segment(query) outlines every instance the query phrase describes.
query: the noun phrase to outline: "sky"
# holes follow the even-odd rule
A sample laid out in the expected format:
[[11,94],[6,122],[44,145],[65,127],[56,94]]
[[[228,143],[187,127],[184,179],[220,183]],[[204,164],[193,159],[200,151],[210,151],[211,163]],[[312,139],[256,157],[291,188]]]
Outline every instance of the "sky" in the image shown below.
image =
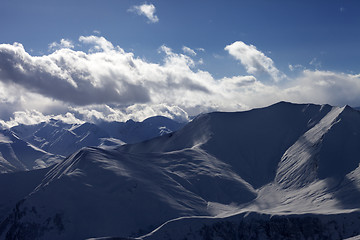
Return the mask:
[[298,1],[275,0],[223,1],[212,0],[182,1],[165,0],[151,1],[125,0],[79,0],[75,1],[35,0],[2,0],[0,10],[0,117],[2,126],[11,126],[21,123],[30,124],[54,118],[69,122],[96,121],[126,121],[130,118],[139,121],[154,115],[162,115],[181,121],[200,113],[215,111],[241,111],[269,105],[281,101],[322,104],[360,106],[360,71],[359,66],[360,46],[360,2],[356,0]]

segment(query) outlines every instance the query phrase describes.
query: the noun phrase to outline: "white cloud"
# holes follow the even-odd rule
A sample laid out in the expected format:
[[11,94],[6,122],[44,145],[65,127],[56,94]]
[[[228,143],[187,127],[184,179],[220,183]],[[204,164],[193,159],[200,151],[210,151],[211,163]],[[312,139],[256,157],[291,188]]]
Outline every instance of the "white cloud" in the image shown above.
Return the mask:
[[3,44],[0,45],[0,80],[5,83],[18,85],[23,87],[32,92],[54,99],[79,105],[85,105],[95,103],[101,103],[116,102],[126,104],[133,103],[146,102],[150,99],[148,91],[139,83],[139,79],[132,80],[131,75],[134,74],[133,57],[132,53],[125,53],[121,48],[113,48],[111,43],[107,41],[103,38],[91,36],[92,37],[81,37],[79,41],[94,44],[93,48],[99,51],[94,53],[86,53],[69,49],[61,49],[49,55],[34,57],[30,55],[26,52],[21,44],[13,44],[15,45]]
[[163,45],[159,48],[158,52],[160,53],[163,52],[167,55],[169,55],[173,54],[172,49],[166,46],[167,45]]
[[273,80],[278,81],[286,77],[286,76],[275,67],[273,60],[260,51],[256,49],[256,47],[252,45],[248,45],[241,41],[237,41],[227,46],[226,45],[225,50],[229,52],[235,59],[240,60],[241,64],[245,67],[247,72],[250,74],[261,74],[265,73],[271,76]]
[[160,20],[159,19],[155,14],[156,9],[154,5],[152,4],[148,4],[144,3],[144,4],[136,6],[132,6],[128,11],[137,13],[138,15],[142,15],[148,18],[150,24],[151,23],[156,23]]
[[17,111],[13,113],[13,117],[11,117],[9,121],[0,120],[0,126],[4,127],[5,128],[10,128],[19,124],[30,125],[36,124],[42,122],[48,122],[52,119],[59,120],[63,121],[64,123],[73,124],[81,124],[85,122],[75,117],[73,113],[68,112],[64,114],[60,115],[45,115],[42,113],[38,111],[33,109],[34,110]]
[[74,48],[74,45],[72,41],[67,39],[61,39],[59,43],[58,42],[54,42],[50,44],[49,45],[49,50],[55,50],[63,48],[70,48],[70,49]]
[[290,71],[305,70],[305,69],[302,65],[298,64],[293,65],[291,64],[288,65]]
[[[91,44],[89,52],[76,51],[71,49],[61,49],[48,55],[34,57],[27,53],[21,44],[0,44],[0,81],[9,88],[21,89],[21,96],[26,96],[26,102],[43,102],[53,106],[63,102],[68,106],[102,105],[117,104],[123,109],[136,104],[146,104],[154,106],[160,104],[164,104],[168,106],[176,106],[192,114],[196,114],[200,111],[205,111],[219,105],[215,100],[216,95],[220,98],[223,93],[217,93],[218,82],[208,72],[191,70],[195,65],[194,60],[183,54],[174,53],[169,47],[163,45],[160,49],[165,52],[164,63],[160,64],[147,62],[139,58],[134,57],[133,53],[129,53],[109,42],[103,37],[92,36],[82,37],[78,38],[81,44]],[[13,108],[27,109],[25,103],[15,100]],[[9,101],[10,96],[5,94],[2,101]],[[35,109],[43,108],[38,104],[34,104]],[[46,101],[35,101],[30,99],[46,99]]]
[[184,46],[183,45],[182,49],[184,53],[192,56],[196,56],[197,55],[195,51],[192,49],[188,47]]
[[9,126],[19,123],[31,123],[39,121],[46,121],[51,118],[60,119],[70,122],[108,120],[126,121],[130,118],[140,120],[156,115],[163,115],[177,119],[184,119],[188,116],[210,111],[236,111],[265,106],[282,100],[296,102],[328,103],[335,105],[347,105],[360,106],[360,75],[345,74],[328,71],[312,71],[295,67],[297,77],[280,82],[262,82],[260,78],[251,75],[227,77],[216,79],[208,72],[196,68],[197,64],[190,56],[175,52],[170,48],[164,45],[158,49],[165,54],[162,63],[149,62],[134,56],[132,52],[127,52],[102,37],[92,36],[83,36],[78,39],[81,46],[88,45],[90,50],[87,52],[70,49],[60,49],[51,54],[40,56],[30,56],[21,44],[0,44],[0,118],[4,120],[0,124]]
[[[102,51],[106,52],[108,51],[115,50],[113,45],[112,43],[108,41],[103,37],[93,36],[93,35],[91,36],[81,36],[79,37],[79,41],[86,44],[90,44],[94,46],[89,50],[93,51]],[[123,50],[119,48],[116,50],[118,50],[122,51]]]
[[321,71],[317,70],[313,71],[309,70],[304,70],[284,91],[286,94],[286,98],[288,101],[303,102],[309,102],[322,104],[327,103],[332,105],[341,106],[348,104],[355,107],[360,105],[360,95],[358,94],[360,90],[360,75],[347,74],[328,71]]
[[92,122],[96,122],[100,120],[113,121],[121,121],[123,122],[132,119],[135,121],[142,121],[149,117],[153,116],[157,116],[161,115],[181,122],[188,121],[188,114],[182,109],[177,106],[171,106],[164,104],[135,104],[128,107],[120,109],[115,107],[111,107],[107,105],[90,106],[73,108],[70,110],[79,115],[80,115],[82,119]]

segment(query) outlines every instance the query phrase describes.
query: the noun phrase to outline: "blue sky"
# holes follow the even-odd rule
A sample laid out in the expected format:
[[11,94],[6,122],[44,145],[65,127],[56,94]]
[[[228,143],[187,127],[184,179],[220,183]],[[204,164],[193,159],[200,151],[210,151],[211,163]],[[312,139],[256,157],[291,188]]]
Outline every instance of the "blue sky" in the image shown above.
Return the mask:
[[[9,52],[9,46],[15,47],[14,42],[20,43],[30,58],[29,62],[16,63],[18,57],[0,66],[3,72],[0,77],[3,93],[0,104],[11,106],[0,112],[0,119],[15,119],[18,113],[25,115],[35,111],[40,115],[69,115],[94,118],[89,112],[99,112],[96,118],[106,118],[110,116],[100,109],[110,108],[119,114],[111,115],[115,120],[131,117],[140,119],[148,115],[166,112],[171,115],[192,114],[213,110],[240,110],[267,105],[280,100],[300,102],[360,105],[360,98],[347,94],[348,89],[357,89],[359,80],[360,2],[343,0],[317,1],[269,1],[263,0],[241,1],[182,1],[90,0],[70,1],[36,0],[32,1],[6,0],[1,2],[0,15],[0,43],[4,49],[0,58],[5,59]],[[157,93],[144,79],[146,75],[137,75],[138,79],[121,79],[122,73],[113,76],[121,82],[109,83],[101,77],[117,70],[111,69],[99,76],[80,67],[72,72],[59,63],[59,59],[69,59],[63,56],[81,52],[94,57],[92,64],[96,64],[94,47],[100,38],[134,58],[137,68],[147,66],[155,74],[168,71],[167,82]],[[137,90],[139,99],[124,96],[118,88],[119,96],[106,100],[86,102],[87,88],[72,94],[83,94],[84,100],[67,100],[44,86],[50,82],[37,81],[46,76],[39,75],[43,67],[35,58],[50,58],[64,82],[85,80],[74,77],[81,70],[90,76],[91,94],[105,94],[94,82],[113,84],[133,84]],[[235,77],[239,81],[254,78],[253,84],[237,91],[224,83],[235,84]],[[17,87],[22,88],[23,103],[10,98],[10,92]],[[190,102],[179,97],[170,101],[166,95],[166,91],[200,100]],[[187,65],[188,76],[180,80],[176,74],[179,64]],[[18,79],[20,73],[16,67],[10,72],[8,63],[25,68],[27,75]],[[177,84],[189,86],[185,94],[172,91]],[[142,12],[141,6],[152,6],[153,19]],[[191,94],[191,85],[206,89],[201,95]],[[214,98],[213,90],[223,81],[223,92]],[[131,115],[134,111],[128,108],[142,109],[143,115],[139,116]],[[305,90],[327,85],[315,92]],[[146,97],[140,96],[141,89],[146,87]],[[114,56],[99,47],[104,56]],[[225,100],[218,100],[229,95],[235,96]],[[154,64],[163,68],[151,68]],[[65,73],[69,73],[70,78],[66,79]],[[237,87],[245,84],[237,82]],[[195,52],[185,51],[184,47]],[[54,56],[56,50],[62,50]],[[285,94],[274,94],[281,91]],[[205,85],[212,81],[212,85]]]

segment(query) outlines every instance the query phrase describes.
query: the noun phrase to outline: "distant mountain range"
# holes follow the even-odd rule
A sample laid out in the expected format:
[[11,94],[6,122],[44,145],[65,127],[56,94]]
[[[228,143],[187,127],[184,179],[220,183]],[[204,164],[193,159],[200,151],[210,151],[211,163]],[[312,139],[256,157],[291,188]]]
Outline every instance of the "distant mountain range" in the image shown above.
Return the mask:
[[32,169],[43,168],[60,161],[63,160],[63,157],[52,154],[32,145],[18,137],[13,131],[9,130],[0,130],[0,173],[31,170]]
[[[297,104],[281,102],[268,107],[242,112],[227,113],[217,112],[201,115],[177,131],[144,141],[131,144],[82,148],[51,168],[14,173],[0,174],[0,188],[3,196],[0,200],[0,239],[147,239],[167,240],[193,239],[344,239],[360,235],[360,112],[349,107],[333,107],[329,105]],[[109,132],[123,133],[132,129],[111,126],[107,128],[99,124],[98,136],[112,137]],[[49,142],[51,130],[43,135],[36,135],[41,143]],[[69,128],[80,139],[86,139],[87,134],[82,135],[83,131]],[[119,140],[133,139],[129,132],[128,137]],[[153,118],[145,129],[151,128]]]
[[52,120],[33,125],[20,125],[4,130],[0,131],[0,172],[2,173],[42,168],[46,167],[61,161],[66,157],[85,146],[99,146],[103,147],[139,142],[153,138],[180,129],[186,123],[180,123],[162,116],[148,118],[142,122],[137,122],[130,120],[126,122],[101,122],[97,124],[90,123],[78,124],[68,124],[58,120]]

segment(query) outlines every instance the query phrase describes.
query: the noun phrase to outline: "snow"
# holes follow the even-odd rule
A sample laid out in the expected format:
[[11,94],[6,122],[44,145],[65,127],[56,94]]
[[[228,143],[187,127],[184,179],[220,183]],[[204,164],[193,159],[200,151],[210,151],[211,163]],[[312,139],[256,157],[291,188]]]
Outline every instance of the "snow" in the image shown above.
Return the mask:
[[36,170],[24,172],[12,173],[0,174],[0,187],[1,191],[0,206],[0,221],[1,223],[4,219],[10,212],[17,202],[25,197],[33,191],[38,184],[43,179],[45,175],[50,169],[39,169],[41,170]]
[[59,162],[64,158],[51,154],[50,154],[26,142],[21,139],[10,130],[1,130],[0,133],[3,140],[6,139],[6,141],[0,141],[0,172],[2,173],[13,172],[21,170],[28,170],[46,167]]
[[106,149],[110,147],[124,145],[125,143],[122,139],[134,142],[139,142],[174,131],[182,127],[185,123],[179,123],[167,118],[158,116],[152,117],[141,122],[128,121],[127,123],[113,122],[104,122],[97,124],[90,123],[76,124],[68,124],[58,120],[52,120],[33,125],[19,125],[6,130],[0,131],[0,173],[19,171],[25,171],[40,168],[44,168],[57,163],[76,151],[87,146],[98,146]]
[[185,123],[179,123],[165,117],[158,116],[146,119],[142,122],[135,122],[130,120],[125,123],[119,122],[101,122],[97,124],[92,123],[74,124],[68,124],[58,120],[53,120],[33,125],[19,125],[10,129],[24,140],[41,149],[50,153],[64,156],[68,156],[83,147],[90,146],[109,146],[117,144],[122,145],[125,143],[132,143],[139,142],[153,138],[177,130],[182,127]]
[[308,214],[298,215],[294,214],[282,215],[275,215],[263,214],[255,212],[243,212],[236,215],[226,218],[192,217],[175,219],[167,222],[154,231],[139,238],[145,240],[163,240],[167,239],[176,240],[189,239],[187,240],[210,239],[305,239],[342,239],[359,234],[359,212],[355,212],[332,215],[333,214]]
[[[0,238],[45,239],[72,239],[103,238],[109,236],[145,239],[304,239],[312,238],[327,239],[342,239],[360,235],[360,147],[360,113],[347,106],[340,108],[327,105],[297,104],[282,102],[268,107],[244,112],[224,113],[218,112],[200,115],[180,130],[138,143],[119,145],[110,143],[115,139],[103,137],[101,147],[88,147],[75,152],[62,162],[48,170],[45,176],[33,182],[33,191],[23,191],[17,205],[0,225]],[[92,125],[84,125],[85,131],[72,127],[71,132],[78,136],[80,132],[88,132]],[[138,123],[129,121],[128,125],[134,133]],[[157,131],[163,124],[155,126]],[[120,126],[113,122],[110,126]]]

